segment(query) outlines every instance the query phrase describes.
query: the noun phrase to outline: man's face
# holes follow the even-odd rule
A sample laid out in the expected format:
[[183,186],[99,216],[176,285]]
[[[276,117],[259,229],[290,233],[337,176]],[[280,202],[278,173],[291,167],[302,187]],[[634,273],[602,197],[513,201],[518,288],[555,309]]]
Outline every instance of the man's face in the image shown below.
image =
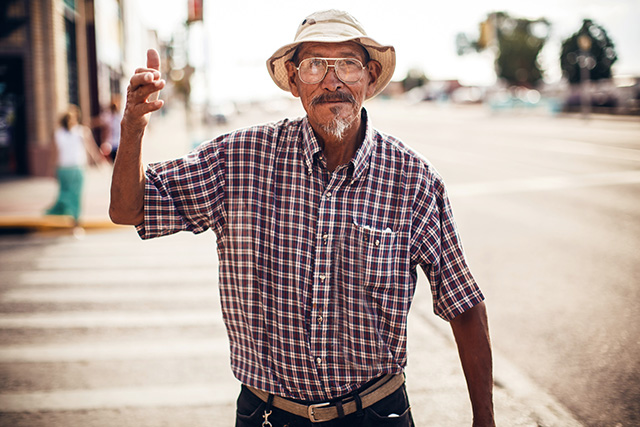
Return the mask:
[[[344,131],[360,124],[360,113],[365,99],[374,93],[376,80],[380,73],[380,64],[374,60],[367,63],[364,49],[355,42],[345,42],[343,43],[305,43],[299,48],[297,56],[297,64],[287,63],[290,87],[293,95],[300,98],[304,108],[314,129],[322,129],[326,132],[340,137]],[[365,65],[363,76],[358,82],[347,84],[341,81],[337,76],[334,67],[329,67],[323,80],[314,84],[307,84],[300,80],[296,67],[302,60],[315,57],[322,58],[355,58]],[[332,60],[329,65],[334,65]]]

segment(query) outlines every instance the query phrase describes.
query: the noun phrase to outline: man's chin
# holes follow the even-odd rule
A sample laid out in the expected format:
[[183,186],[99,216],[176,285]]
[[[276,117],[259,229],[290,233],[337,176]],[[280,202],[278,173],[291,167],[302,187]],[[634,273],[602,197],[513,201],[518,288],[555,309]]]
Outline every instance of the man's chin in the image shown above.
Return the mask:
[[353,121],[337,116],[332,120],[326,121],[320,124],[321,127],[324,132],[339,140],[342,139],[347,130],[353,125]]

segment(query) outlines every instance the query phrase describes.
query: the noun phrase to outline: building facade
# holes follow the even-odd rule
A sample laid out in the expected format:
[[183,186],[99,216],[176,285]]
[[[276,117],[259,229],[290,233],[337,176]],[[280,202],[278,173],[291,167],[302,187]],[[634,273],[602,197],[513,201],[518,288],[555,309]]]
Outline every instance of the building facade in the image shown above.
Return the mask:
[[[127,55],[141,56],[142,46],[154,47],[153,34],[141,26],[134,1],[118,0],[2,0],[0,4],[0,177],[52,175],[54,168],[51,153],[53,135],[61,115],[71,103],[79,106],[82,112],[82,123],[91,127],[98,143],[101,139],[100,115],[114,101],[120,101],[126,87],[126,78],[133,68],[127,65]],[[133,46],[124,44],[125,37],[135,42]]]

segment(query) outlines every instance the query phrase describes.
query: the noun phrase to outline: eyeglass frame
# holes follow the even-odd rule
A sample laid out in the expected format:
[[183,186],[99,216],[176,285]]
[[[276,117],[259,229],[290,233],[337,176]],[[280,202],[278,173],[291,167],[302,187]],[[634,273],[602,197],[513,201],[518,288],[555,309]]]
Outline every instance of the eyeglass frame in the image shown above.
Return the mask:
[[[364,71],[366,68],[366,64],[363,64],[359,59],[347,57],[337,58],[311,57],[303,59],[298,65],[293,64],[296,70],[301,81],[306,84],[317,84],[321,82],[326,78],[329,68],[333,67],[337,78],[342,82],[346,84],[353,84],[357,83],[362,79],[364,75]],[[323,60],[326,64],[325,71],[323,75],[317,82],[311,83],[307,82],[302,79],[300,72],[300,67],[303,62],[311,60],[319,60],[317,59]],[[338,74],[336,70],[336,61],[347,60],[355,61],[361,65],[361,72],[360,77],[356,80],[352,82],[345,82]],[[333,65],[328,62],[330,61],[334,61]]]

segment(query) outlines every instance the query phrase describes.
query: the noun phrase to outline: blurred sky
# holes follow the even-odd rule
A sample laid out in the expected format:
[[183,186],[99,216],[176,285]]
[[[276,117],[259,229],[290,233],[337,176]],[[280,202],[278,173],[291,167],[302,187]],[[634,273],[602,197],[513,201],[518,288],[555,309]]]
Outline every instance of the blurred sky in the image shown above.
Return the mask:
[[[640,76],[640,0],[460,0],[436,1],[395,0],[391,1],[373,0],[280,0],[276,1],[256,0],[242,0],[226,1],[204,0],[205,26],[192,26],[192,39],[189,51],[191,63],[208,68],[206,90],[214,94],[218,99],[264,97],[283,92],[272,83],[266,70],[265,61],[279,47],[292,41],[299,23],[308,15],[317,10],[334,8],[348,11],[362,23],[369,36],[381,43],[394,45],[397,53],[397,66],[394,80],[401,80],[411,68],[421,68],[430,79],[457,79],[466,85],[488,85],[494,83],[493,58],[489,53],[472,54],[460,57],[456,54],[455,37],[460,31],[476,38],[479,24],[491,11],[505,11],[515,17],[537,18],[546,17],[552,24],[551,37],[541,55],[541,62],[547,71],[546,80],[554,83],[560,79],[559,56],[561,42],[579,29],[584,18],[588,18],[603,26],[613,41],[619,58],[614,67],[614,74]],[[149,27],[156,28],[164,39],[168,38],[173,30],[181,27],[186,18],[186,0],[137,0],[142,14]]]

